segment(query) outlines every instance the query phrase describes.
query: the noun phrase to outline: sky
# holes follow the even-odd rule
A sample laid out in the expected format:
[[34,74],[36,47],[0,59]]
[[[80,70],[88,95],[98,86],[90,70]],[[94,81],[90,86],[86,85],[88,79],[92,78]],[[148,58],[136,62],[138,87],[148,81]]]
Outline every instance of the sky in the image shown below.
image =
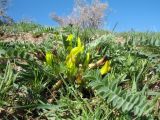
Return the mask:
[[[105,14],[106,16],[106,21],[103,27],[105,29],[113,30],[113,29],[118,32],[134,30],[137,31],[153,31],[157,32],[160,31],[160,0],[102,0],[102,2],[107,2],[109,6],[108,9]],[[58,15],[63,16],[68,15],[72,10],[74,2],[74,0],[10,0],[11,2],[8,9],[8,15],[12,17],[15,21],[20,21],[24,19],[31,20],[37,23],[44,25],[50,26],[54,26],[57,24],[51,19],[50,14],[55,11]]]

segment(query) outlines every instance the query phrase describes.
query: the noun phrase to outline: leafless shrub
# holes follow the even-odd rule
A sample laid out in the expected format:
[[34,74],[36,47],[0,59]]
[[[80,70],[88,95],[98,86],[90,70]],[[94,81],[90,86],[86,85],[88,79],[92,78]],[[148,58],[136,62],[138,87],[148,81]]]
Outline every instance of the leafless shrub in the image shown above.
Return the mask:
[[70,15],[63,17],[59,16],[54,13],[51,15],[52,19],[58,23],[58,24],[62,26],[66,26],[70,24],[78,26],[84,28],[98,28],[102,26],[104,22],[105,12],[105,11],[107,8],[107,4],[105,3],[103,3],[99,0],[92,0],[92,2],[90,4],[88,3],[84,0],[75,0],[75,4],[73,9]]
[[6,15],[6,12],[8,4],[8,0],[0,0],[0,17],[2,17]]
[[8,7],[9,1],[10,0],[0,0],[0,24],[4,23],[11,24],[13,21],[7,14],[6,12]]

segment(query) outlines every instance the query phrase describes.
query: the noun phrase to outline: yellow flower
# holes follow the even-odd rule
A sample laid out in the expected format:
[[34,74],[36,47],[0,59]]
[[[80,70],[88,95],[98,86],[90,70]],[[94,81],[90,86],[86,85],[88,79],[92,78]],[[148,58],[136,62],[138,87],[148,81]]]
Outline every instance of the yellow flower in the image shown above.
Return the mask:
[[86,58],[86,62],[89,63],[90,57],[90,53],[87,53]]
[[46,52],[46,57],[45,55],[46,61],[46,63],[51,66],[52,66],[53,56],[54,55],[50,52]]
[[70,53],[71,54],[67,55],[66,60],[66,64],[69,69],[74,69],[76,60],[76,56],[80,53],[83,52],[84,46],[82,46],[80,38],[78,38],[77,41],[77,47],[71,49]]
[[74,34],[69,34],[66,41],[72,42],[70,41],[72,41],[74,36],[72,35]]
[[102,65],[102,68],[100,70],[101,75],[103,75],[107,73],[111,70],[110,63],[110,61],[106,61],[104,65],[103,67]]
[[67,68],[72,69],[76,68],[75,67],[75,56],[71,55],[68,55],[66,58],[66,62]]
[[90,58],[90,54],[89,51],[86,55],[86,59],[85,60],[84,65],[88,66],[88,65]]
[[77,43],[78,47],[81,47],[82,45],[80,38],[78,36]]
[[83,47],[76,47],[71,50],[70,55],[74,55],[75,56],[79,53],[83,52],[83,48],[85,47],[81,46]]

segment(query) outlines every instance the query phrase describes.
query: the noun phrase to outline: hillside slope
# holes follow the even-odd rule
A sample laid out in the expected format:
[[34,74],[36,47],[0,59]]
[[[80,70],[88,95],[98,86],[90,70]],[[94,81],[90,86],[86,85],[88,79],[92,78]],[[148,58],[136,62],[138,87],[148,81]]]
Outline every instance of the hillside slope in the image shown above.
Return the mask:
[[0,119],[42,119],[93,120],[112,120],[121,119],[125,120],[134,119],[156,119],[160,118],[160,33],[150,32],[138,32],[112,33],[108,31],[87,29],[85,30],[81,30],[75,27],[56,28],[50,27],[45,27],[31,23],[18,23],[11,26],[1,26],[0,29],[0,107]]

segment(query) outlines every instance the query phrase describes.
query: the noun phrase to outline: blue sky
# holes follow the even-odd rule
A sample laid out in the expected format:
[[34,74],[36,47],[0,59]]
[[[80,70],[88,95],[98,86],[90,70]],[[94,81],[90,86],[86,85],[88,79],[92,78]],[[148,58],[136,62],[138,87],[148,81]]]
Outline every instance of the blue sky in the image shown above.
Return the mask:
[[[160,0],[103,0],[101,1],[106,2],[110,5],[109,6],[108,12],[106,12],[107,20],[105,25],[104,26],[105,29],[109,29],[112,30],[116,23],[117,25],[115,31],[127,31],[133,29],[137,31],[160,31]],[[11,2],[8,10],[8,14],[17,21],[24,19],[30,19],[40,24],[54,26],[55,22],[52,21],[50,17],[50,13],[54,11],[58,14],[63,16],[66,15],[72,11],[73,3],[74,0],[10,0]]]

